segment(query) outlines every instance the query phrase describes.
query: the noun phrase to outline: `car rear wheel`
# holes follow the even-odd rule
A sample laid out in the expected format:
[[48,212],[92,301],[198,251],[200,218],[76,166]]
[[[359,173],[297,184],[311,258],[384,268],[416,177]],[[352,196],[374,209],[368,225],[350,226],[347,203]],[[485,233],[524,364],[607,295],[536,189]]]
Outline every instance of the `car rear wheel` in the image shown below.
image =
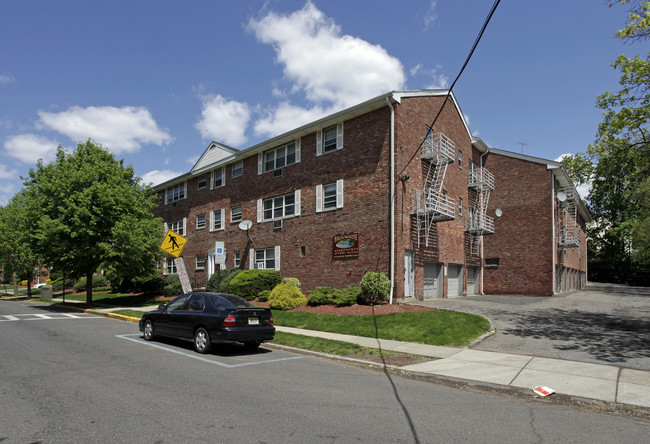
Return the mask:
[[262,342],[245,342],[244,345],[247,350],[256,350],[260,347],[261,343]]
[[194,336],[194,342],[195,350],[199,353],[203,354],[208,352],[210,348],[210,338],[208,333],[206,329],[201,327],[202,328],[197,329]]
[[152,321],[148,319],[145,323],[144,328],[144,339],[148,341],[152,341],[155,337],[155,333]]

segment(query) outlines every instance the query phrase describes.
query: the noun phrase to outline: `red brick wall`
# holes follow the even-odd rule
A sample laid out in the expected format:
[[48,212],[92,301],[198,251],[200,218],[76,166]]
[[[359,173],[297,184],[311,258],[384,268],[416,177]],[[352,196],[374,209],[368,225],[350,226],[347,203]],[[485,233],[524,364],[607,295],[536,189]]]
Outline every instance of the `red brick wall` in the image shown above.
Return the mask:
[[484,272],[484,292],[488,294],[510,294],[553,295],[553,219],[552,174],[546,165],[491,153],[484,157],[484,165],[495,175],[495,190],[490,197],[488,215],[495,216],[494,210],[499,207],[503,213],[502,217],[495,219],[495,234],[484,237],[484,255],[486,259],[499,258],[499,265],[495,267],[486,266]]

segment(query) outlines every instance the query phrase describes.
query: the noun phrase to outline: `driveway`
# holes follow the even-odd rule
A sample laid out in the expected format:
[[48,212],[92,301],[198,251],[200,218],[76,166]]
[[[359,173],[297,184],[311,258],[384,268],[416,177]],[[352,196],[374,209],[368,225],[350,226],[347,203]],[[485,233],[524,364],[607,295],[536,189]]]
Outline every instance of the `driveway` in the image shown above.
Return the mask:
[[443,309],[477,314],[487,317],[496,329],[496,334],[477,345],[474,349],[515,353],[585,362],[616,365],[635,369],[650,370],[650,288],[596,283],[590,283],[586,289],[549,297],[540,296],[494,295],[471,296],[448,299],[430,299],[417,304]]

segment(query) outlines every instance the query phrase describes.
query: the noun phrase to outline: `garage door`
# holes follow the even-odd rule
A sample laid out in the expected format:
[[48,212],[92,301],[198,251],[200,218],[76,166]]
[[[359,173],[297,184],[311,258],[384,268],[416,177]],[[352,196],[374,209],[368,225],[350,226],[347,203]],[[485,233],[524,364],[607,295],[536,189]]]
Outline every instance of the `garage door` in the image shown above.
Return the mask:
[[475,295],[480,294],[480,272],[479,274],[480,268],[478,267],[469,267],[467,271],[467,295]]
[[462,295],[462,266],[458,265],[448,265],[448,297],[456,297]]
[[427,299],[433,298],[437,298],[442,296],[441,274],[440,272],[441,268],[441,264],[435,263],[424,263],[424,298]]

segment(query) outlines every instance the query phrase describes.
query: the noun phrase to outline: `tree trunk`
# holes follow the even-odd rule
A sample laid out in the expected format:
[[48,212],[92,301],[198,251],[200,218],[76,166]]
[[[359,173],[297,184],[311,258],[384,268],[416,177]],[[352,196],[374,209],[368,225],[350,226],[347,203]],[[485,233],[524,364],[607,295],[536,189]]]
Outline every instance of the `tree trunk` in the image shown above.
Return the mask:
[[92,279],[93,273],[91,273],[93,272],[87,273],[86,278],[87,279],[86,286],[86,304],[91,306],[92,302]]

